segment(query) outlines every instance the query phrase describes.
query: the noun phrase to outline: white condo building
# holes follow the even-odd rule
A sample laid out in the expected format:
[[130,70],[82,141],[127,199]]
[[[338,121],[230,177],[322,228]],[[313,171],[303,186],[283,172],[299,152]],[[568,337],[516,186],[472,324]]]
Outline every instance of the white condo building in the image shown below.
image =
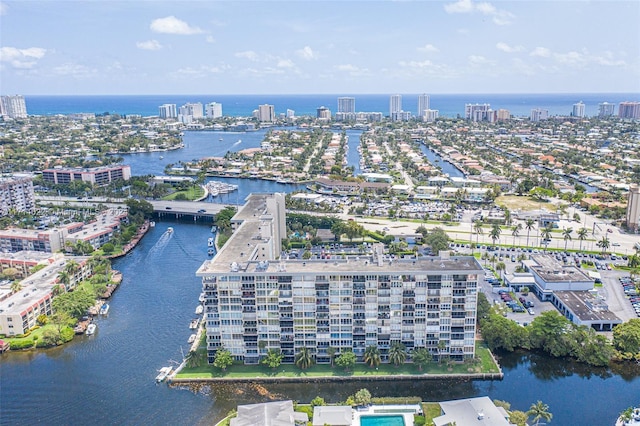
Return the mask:
[[232,219],[233,234],[213,259],[205,261],[196,273],[203,281],[207,347],[209,362],[213,362],[217,350],[223,347],[231,352],[234,358],[247,364],[258,364],[269,350],[280,350],[284,356],[283,362],[291,364],[301,348],[307,347],[319,363],[331,363],[329,348],[336,349],[335,357],[345,351],[353,351],[362,362],[366,346],[378,346],[383,361],[388,359],[389,348],[395,343],[403,343],[408,350],[425,346],[435,357],[444,356],[456,361],[472,358],[475,353],[475,341],[478,281],[484,272],[475,257],[468,256],[414,257],[399,259],[384,253],[383,243],[374,245],[373,254],[331,259],[303,260],[281,258],[280,246],[286,228],[284,194],[251,194]]
[[628,198],[628,202],[626,216],[626,223],[628,228],[632,230],[638,230],[640,226],[640,188],[638,185],[632,184],[629,189]]
[[13,95],[11,96],[0,96],[0,115],[9,117],[10,118],[27,118],[27,111],[25,99],[22,95]]
[[0,216],[5,216],[12,210],[19,212],[30,212],[34,210],[36,206],[32,178],[30,175],[11,175],[13,176],[0,177]]
[[581,118],[585,117],[585,104],[581,101],[573,105],[572,114],[572,116]]
[[205,105],[205,112],[206,118],[213,119],[219,118],[222,117],[222,104],[216,102],[212,102]]
[[536,108],[531,110],[530,116],[530,120],[533,122],[537,122],[539,121],[548,119],[549,115],[548,110],[544,109]]
[[465,119],[476,121],[488,121],[493,110],[491,110],[490,104],[484,103],[486,104],[465,104]]
[[618,112],[618,118],[635,119],[640,119],[640,102],[632,102],[626,101],[624,102],[620,102]]
[[439,110],[425,109],[423,117],[423,121],[428,122],[434,122],[439,116]]
[[417,116],[420,117],[424,117],[426,113],[427,110],[430,110],[430,96],[426,94],[422,94],[418,96],[418,107]]
[[599,104],[598,113],[598,117],[610,117],[614,115],[615,108],[615,104],[613,104],[608,102],[604,102]]
[[198,102],[199,103],[187,103],[179,108],[178,115],[179,120],[184,124],[188,124],[196,120],[204,117],[203,112],[203,107],[202,103]]
[[394,95],[391,95],[390,98],[389,109],[390,117],[393,117],[394,114],[402,111],[402,96],[398,94]]
[[260,122],[275,122],[275,110],[274,105],[265,104],[263,105],[259,105],[257,112],[257,117]]
[[177,109],[176,104],[164,104],[160,106],[159,107],[159,117],[163,119],[166,119],[177,118]]
[[337,111],[338,113],[342,113],[355,114],[355,98],[353,97],[339,97],[338,100]]

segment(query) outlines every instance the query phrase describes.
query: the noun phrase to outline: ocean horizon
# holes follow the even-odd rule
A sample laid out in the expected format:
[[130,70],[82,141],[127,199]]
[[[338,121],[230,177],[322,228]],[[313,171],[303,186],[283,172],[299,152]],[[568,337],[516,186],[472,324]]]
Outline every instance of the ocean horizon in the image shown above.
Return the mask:
[[[178,108],[187,103],[207,103],[216,102],[222,104],[223,116],[236,117],[249,117],[261,104],[273,104],[277,116],[293,109],[296,116],[315,116],[318,107],[328,107],[334,115],[337,111],[337,98],[342,97],[355,97],[355,112],[379,112],[388,117],[390,94],[309,94],[287,95],[274,94],[270,95],[219,95],[205,94],[203,95],[24,95],[28,115],[50,115],[82,113],[158,116],[158,106],[165,104],[176,104]],[[585,113],[587,117],[598,115],[598,103],[607,102],[614,104],[616,115],[619,102],[640,100],[640,93],[578,93],[524,94],[430,94],[430,108],[438,110],[441,117],[451,118],[464,115],[465,104],[488,103],[493,110],[506,109],[515,117],[529,117],[532,108],[548,109],[550,116],[569,116],[575,103],[581,102],[585,103]],[[402,109],[417,115],[418,94],[402,94]]]

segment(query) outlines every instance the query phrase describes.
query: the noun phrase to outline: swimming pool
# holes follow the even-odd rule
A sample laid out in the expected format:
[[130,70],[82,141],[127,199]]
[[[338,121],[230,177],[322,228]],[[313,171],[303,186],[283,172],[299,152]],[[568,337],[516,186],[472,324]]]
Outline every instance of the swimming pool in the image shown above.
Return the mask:
[[405,426],[404,420],[402,415],[364,415],[360,417],[360,426]]

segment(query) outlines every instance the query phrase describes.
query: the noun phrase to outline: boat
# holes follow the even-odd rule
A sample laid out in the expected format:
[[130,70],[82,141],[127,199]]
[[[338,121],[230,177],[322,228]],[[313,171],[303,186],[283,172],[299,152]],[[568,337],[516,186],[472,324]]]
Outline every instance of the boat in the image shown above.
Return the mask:
[[99,313],[102,315],[106,315],[108,312],[110,307],[108,303],[104,303],[101,307]]
[[203,309],[204,309],[202,305],[198,305],[195,311],[195,314],[198,315],[202,314],[203,313]]
[[215,225],[214,224],[211,228],[211,232],[214,233],[218,232],[217,231],[217,226]]
[[199,302],[204,303],[205,301],[205,294],[206,293],[202,292],[199,297]]
[[150,220],[149,225],[151,228],[155,227],[156,224],[155,221],[151,221]]
[[209,248],[207,252],[207,253],[209,256],[213,256],[215,253],[214,249],[210,248]]
[[95,332],[97,327],[96,325],[92,323],[93,324],[89,324],[86,331],[86,335],[93,335]]
[[199,324],[199,320],[197,317],[190,322],[189,327],[191,329],[197,329]]
[[223,137],[221,137],[220,136],[219,141],[223,141]]
[[214,239],[215,238],[211,237],[207,239],[209,240],[208,241],[207,243],[209,247],[213,247],[214,243]]
[[162,382],[168,377],[172,370],[172,366],[167,366],[169,367],[164,367],[159,370],[159,374],[156,377],[156,382],[158,382],[158,383]]
[[160,156],[159,159],[162,160],[165,158],[162,156]]
[[190,344],[194,342],[195,341],[197,336],[195,335],[197,334],[191,334],[188,339],[188,343]]
[[173,227],[168,227],[167,229],[167,233],[169,233],[169,234],[174,232],[174,231]]

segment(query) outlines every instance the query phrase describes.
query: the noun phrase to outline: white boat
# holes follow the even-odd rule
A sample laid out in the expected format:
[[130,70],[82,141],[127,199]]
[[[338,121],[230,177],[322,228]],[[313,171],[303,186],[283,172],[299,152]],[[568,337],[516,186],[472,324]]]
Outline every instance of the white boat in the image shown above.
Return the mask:
[[218,232],[217,231],[217,226],[215,225],[214,224],[211,228],[211,232],[214,233]]
[[215,250],[213,248],[209,248],[207,252],[207,253],[209,256],[213,256],[215,254]]
[[205,294],[206,293],[202,292],[199,297],[199,302],[204,303],[205,299]]
[[168,227],[167,229],[167,233],[173,233],[174,231],[173,227]]
[[172,366],[167,366],[169,367],[164,367],[159,370],[159,374],[156,377],[156,382],[160,383],[161,382],[163,381],[168,377],[172,370]]
[[110,307],[109,304],[105,303],[101,306],[99,313],[102,315],[106,315],[108,312]]
[[86,335],[93,335],[95,332],[97,327],[96,325],[92,323],[93,324],[89,324],[86,331]]
[[155,221],[151,221],[150,220],[149,225],[151,228],[155,227],[156,224]]
[[197,329],[199,324],[199,319],[197,318],[195,319],[194,319],[190,322],[189,327],[191,329]]
[[188,343],[191,344],[195,341],[197,336],[195,335],[197,334],[191,334],[188,339]]
[[159,159],[161,160],[165,157],[162,156],[160,156]]
[[202,305],[198,305],[195,311],[195,314],[198,315],[202,314],[203,313],[203,309],[204,309]]
[[211,237],[207,239],[209,240],[208,241],[207,243],[209,247],[213,247],[214,243],[214,239],[215,238]]

